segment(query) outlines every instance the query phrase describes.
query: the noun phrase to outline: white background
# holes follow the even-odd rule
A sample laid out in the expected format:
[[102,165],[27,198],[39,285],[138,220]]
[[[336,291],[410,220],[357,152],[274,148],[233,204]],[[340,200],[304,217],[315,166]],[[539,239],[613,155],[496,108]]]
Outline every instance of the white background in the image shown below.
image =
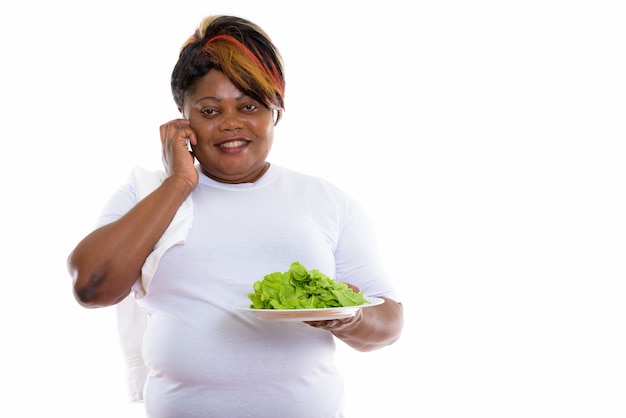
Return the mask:
[[363,201],[375,219],[384,253],[404,297],[407,324],[401,341],[376,353],[357,353],[340,345],[338,359],[347,379],[349,417],[604,417],[626,417],[625,255],[626,247],[625,194],[626,18],[617,1],[399,1],[363,2],[321,1],[130,1],[40,1],[4,2],[0,13],[2,129],[1,175],[3,256],[1,374],[1,416],[141,417],[141,406],[127,404],[112,308],[86,311],[74,302],[64,260],[78,240],[90,230],[104,202],[135,165],[160,169],[159,125],[178,116],[169,89],[169,77],[180,46],[207,13],[233,13],[252,19],[268,31],[284,56],[287,70],[287,111],[277,130],[271,161],[328,178]]

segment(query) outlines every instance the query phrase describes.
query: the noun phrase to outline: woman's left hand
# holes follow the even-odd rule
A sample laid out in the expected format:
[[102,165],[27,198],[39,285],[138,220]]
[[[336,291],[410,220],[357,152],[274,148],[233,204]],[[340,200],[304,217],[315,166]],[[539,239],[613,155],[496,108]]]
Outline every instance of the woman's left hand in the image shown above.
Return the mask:
[[[384,297],[385,303],[365,309],[359,309],[355,315],[350,318],[321,321],[305,321],[308,325],[330,331],[335,336],[351,347],[359,351],[373,351],[394,343],[400,337],[403,327],[404,317],[402,304]],[[348,284],[356,293],[360,290],[355,286]]]
[[362,309],[360,309],[352,316],[347,318],[343,318],[331,320],[309,321],[303,321],[307,324],[313,327],[318,328],[324,329],[332,332],[336,332],[344,330],[352,326],[357,324],[363,318]]
[[[354,324],[358,323],[362,317],[362,311],[360,308],[356,313],[356,314],[350,317],[331,320],[309,321],[303,321],[306,323],[316,328],[324,329],[332,332],[335,331],[343,330]],[[360,291],[358,287],[352,284],[346,283],[346,285],[356,293]]]

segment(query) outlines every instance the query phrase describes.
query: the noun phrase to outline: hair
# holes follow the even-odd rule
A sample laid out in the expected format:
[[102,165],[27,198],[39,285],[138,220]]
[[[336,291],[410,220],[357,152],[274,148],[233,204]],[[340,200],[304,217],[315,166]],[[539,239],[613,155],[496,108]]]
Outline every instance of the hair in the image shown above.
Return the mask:
[[284,97],[285,83],[283,63],[281,55],[267,34],[257,25],[243,18],[224,15],[215,15],[204,18],[193,34],[181,47],[179,57],[171,75],[171,88],[174,100],[178,107],[182,109],[186,94],[194,88],[196,81],[213,69],[223,72],[239,90],[258,101],[268,108],[278,112],[275,122],[280,119],[284,110]]

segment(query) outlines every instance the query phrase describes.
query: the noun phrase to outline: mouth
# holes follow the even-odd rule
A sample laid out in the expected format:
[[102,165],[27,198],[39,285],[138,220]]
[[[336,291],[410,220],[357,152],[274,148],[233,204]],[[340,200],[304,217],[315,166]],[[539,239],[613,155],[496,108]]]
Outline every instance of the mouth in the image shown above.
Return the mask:
[[252,141],[240,137],[236,139],[230,139],[219,143],[215,145],[218,150],[224,154],[229,154],[231,155],[243,153],[247,148],[247,147]]
[[222,143],[218,144],[217,147],[226,149],[227,148],[235,148],[242,147],[250,143],[252,141],[244,140],[232,140],[234,141],[229,141]]

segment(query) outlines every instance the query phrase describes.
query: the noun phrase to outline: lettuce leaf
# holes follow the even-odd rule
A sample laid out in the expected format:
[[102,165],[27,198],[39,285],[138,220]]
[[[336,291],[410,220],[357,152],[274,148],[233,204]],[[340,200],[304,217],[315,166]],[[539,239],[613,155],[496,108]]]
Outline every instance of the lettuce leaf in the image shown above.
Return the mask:
[[361,292],[355,292],[344,283],[333,280],[316,269],[308,270],[298,261],[294,261],[290,266],[289,270],[285,272],[276,272],[265,275],[263,279],[256,281],[253,285],[254,292],[247,294],[251,302],[250,308],[257,309],[307,309],[355,306],[369,303]]

